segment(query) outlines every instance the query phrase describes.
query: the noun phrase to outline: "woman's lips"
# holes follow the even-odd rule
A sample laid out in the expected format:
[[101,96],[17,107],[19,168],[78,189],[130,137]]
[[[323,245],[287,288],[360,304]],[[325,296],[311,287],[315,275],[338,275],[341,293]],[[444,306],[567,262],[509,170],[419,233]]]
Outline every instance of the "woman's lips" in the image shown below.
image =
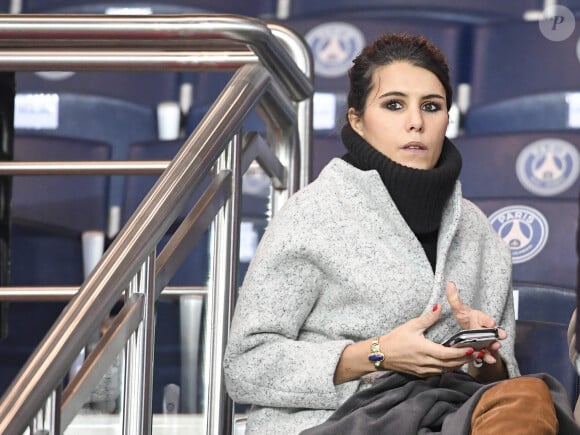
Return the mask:
[[413,142],[409,142],[403,146],[404,151],[405,150],[416,151],[424,151],[428,148],[422,143],[417,141],[411,141]]

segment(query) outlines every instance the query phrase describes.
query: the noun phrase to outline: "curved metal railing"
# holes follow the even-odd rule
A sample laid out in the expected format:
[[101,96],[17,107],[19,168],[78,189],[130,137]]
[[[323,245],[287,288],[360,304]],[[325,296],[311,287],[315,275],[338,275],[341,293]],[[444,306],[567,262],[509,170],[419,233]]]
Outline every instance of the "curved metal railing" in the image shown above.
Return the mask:
[[[281,26],[268,26],[259,20],[231,15],[144,16],[140,17],[33,15],[0,15],[0,70],[153,70],[238,69],[232,79],[113,242],[0,401],[0,434],[22,434],[47,399],[53,398],[51,431],[60,434],[75,412],[75,400],[95,384],[114,356],[125,346],[127,370],[123,420],[126,433],[149,434],[151,429],[151,366],[154,302],[200,234],[213,221],[212,279],[208,287],[207,399],[207,434],[223,434],[232,432],[231,403],[222,384],[221,359],[227,338],[232,307],[232,295],[236,288],[240,192],[242,174],[253,159],[257,159],[273,179],[272,212],[276,211],[289,195],[308,181],[309,171],[308,161],[309,151],[311,76],[309,53],[299,37]],[[68,369],[104,316],[123,294],[125,299],[124,307],[76,377],[61,392],[60,385]],[[211,174],[212,181],[159,256],[154,248],[206,177]],[[256,106],[266,123],[268,144],[255,135],[241,137],[240,132],[244,118]],[[59,162],[39,168],[21,167],[5,162],[0,166],[0,174],[40,173],[44,170],[79,171],[78,167],[66,167],[72,162]],[[101,167],[86,165],[87,172],[107,171],[119,164],[101,162]]]

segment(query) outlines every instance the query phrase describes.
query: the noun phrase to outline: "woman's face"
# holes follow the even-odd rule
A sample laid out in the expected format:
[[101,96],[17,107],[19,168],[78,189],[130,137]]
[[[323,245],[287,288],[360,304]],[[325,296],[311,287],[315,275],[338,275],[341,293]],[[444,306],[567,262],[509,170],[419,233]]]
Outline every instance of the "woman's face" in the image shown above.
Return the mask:
[[437,77],[429,70],[401,61],[377,68],[372,76],[372,84],[362,116],[358,116],[351,107],[348,112],[348,118],[353,129],[378,151],[399,164],[416,169],[432,169],[436,164],[440,156],[448,122],[445,89]]

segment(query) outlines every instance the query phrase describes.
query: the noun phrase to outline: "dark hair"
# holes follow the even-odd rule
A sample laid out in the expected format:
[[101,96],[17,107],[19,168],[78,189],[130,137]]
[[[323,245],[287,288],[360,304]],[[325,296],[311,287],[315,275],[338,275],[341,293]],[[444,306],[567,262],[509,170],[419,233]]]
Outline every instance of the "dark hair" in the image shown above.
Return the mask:
[[423,36],[391,33],[382,35],[373,42],[365,47],[359,55],[354,59],[353,64],[348,73],[350,81],[350,88],[348,96],[348,108],[352,107],[358,114],[362,114],[372,85],[372,77],[375,70],[379,67],[399,61],[405,61],[412,65],[426,69],[435,74],[445,89],[448,111],[451,107],[453,92],[450,82],[449,73],[449,68],[444,55],[439,49]]

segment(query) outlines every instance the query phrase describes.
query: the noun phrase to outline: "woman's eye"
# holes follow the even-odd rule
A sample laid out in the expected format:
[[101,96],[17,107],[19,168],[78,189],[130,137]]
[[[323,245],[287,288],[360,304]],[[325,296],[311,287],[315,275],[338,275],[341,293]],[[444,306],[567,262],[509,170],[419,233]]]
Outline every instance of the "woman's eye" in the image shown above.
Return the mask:
[[422,105],[422,109],[427,112],[435,112],[441,109],[441,107],[439,104],[431,102],[427,102]]
[[391,100],[386,103],[385,106],[387,109],[393,111],[402,109],[403,106],[402,105],[399,101],[395,100]]

